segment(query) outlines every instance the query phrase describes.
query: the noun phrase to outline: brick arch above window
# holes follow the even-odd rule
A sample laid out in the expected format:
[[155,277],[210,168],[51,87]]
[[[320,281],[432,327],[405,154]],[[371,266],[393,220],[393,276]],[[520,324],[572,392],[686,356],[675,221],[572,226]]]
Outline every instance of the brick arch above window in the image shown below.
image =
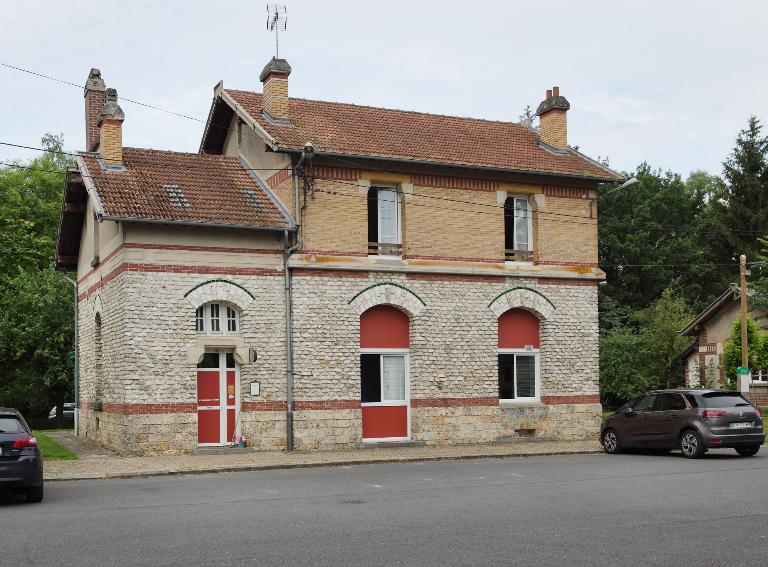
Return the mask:
[[381,305],[389,305],[398,308],[411,317],[420,315],[427,304],[413,291],[401,285],[391,282],[382,282],[372,285],[358,292],[347,304],[360,316],[370,308]]
[[489,308],[497,318],[510,309],[522,308],[534,313],[540,319],[547,320],[554,314],[555,306],[546,296],[539,292],[530,288],[522,287],[516,287],[505,291],[496,296],[488,305]]
[[211,302],[224,302],[232,304],[243,310],[255,299],[252,293],[237,283],[227,280],[218,279],[216,280],[209,280],[196,285],[184,294],[184,298],[196,309],[201,306]]

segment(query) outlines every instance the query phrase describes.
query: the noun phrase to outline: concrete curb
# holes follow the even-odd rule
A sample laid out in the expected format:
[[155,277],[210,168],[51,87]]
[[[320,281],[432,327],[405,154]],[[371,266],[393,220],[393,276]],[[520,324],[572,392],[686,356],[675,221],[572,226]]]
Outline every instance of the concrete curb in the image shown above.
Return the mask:
[[600,454],[601,450],[557,450],[538,452],[527,452],[500,454],[480,454],[419,456],[409,457],[389,457],[381,458],[338,460],[322,462],[294,463],[250,464],[215,466],[189,469],[183,468],[167,470],[131,471],[121,472],[106,472],[102,474],[91,475],[75,474],[69,476],[64,473],[55,473],[49,477],[47,473],[43,476],[46,482],[64,482],[69,481],[122,479],[205,474],[217,473],[248,472],[287,469],[350,466],[386,463],[424,462],[450,460],[461,460],[545,456],[587,454]]

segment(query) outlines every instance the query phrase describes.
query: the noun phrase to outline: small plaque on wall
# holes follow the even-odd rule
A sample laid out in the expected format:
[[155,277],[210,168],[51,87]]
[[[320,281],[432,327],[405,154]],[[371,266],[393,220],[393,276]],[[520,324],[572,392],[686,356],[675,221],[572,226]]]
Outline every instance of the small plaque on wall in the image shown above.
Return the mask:
[[253,396],[260,396],[260,382],[256,381],[252,381],[251,383],[250,381],[250,394]]

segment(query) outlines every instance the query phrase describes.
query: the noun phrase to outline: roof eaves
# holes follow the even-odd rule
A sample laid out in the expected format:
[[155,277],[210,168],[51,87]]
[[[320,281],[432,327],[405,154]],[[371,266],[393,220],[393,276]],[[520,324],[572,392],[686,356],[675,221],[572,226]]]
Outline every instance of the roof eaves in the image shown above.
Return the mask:
[[85,162],[84,156],[98,157],[98,154],[83,152],[79,152],[75,159],[82,176],[84,185],[90,197],[93,201],[95,211],[97,218],[101,219],[106,213],[98,193],[96,186]]
[[243,120],[252,128],[260,134],[260,135],[271,148],[276,151],[279,147],[278,141],[265,130],[257,120],[253,117],[224,89],[223,84],[220,90],[218,96],[230,106],[242,120]]
[[[467,169],[504,173],[514,173],[552,177],[560,177],[572,179],[586,179],[600,182],[611,181],[619,181],[623,178],[611,170],[606,170],[617,176],[604,177],[586,174],[577,174],[539,169],[509,168],[496,167],[462,163],[441,162],[400,157],[384,156],[373,154],[358,154],[322,151],[316,148],[314,154],[340,158],[359,159],[366,159],[434,166]],[[289,153],[303,153],[303,148],[283,146],[278,151]]]
[[586,155],[572,147],[568,145],[568,149],[583,159],[604,170],[616,177],[616,182],[625,182],[628,178],[596,160]]
[[274,232],[296,231],[294,226],[283,227],[245,224],[208,222],[204,221],[191,221],[167,219],[124,216],[104,216],[101,220],[120,222],[128,222],[144,224],[155,224],[187,226],[235,229],[256,230]]
[[679,335],[684,336],[690,336],[694,334],[695,328],[698,325],[705,322],[710,318],[730,299],[735,295],[735,290],[733,287],[729,287],[726,291],[717,298],[689,323],[685,328],[678,332]]
[[267,184],[256,172],[249,164],[243,156],[239,154],[239,158],[243,166],[254,181],[258,184],[260,188],[266,195],[283,216],[289,226],[294,230],[296,229],[296,223],[290,214],[277,197],[276,197]]

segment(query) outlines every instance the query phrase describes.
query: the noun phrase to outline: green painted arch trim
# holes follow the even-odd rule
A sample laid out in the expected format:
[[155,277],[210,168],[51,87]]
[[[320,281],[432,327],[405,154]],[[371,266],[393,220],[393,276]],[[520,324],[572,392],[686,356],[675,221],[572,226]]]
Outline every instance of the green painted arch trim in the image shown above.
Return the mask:
[[192,292],[201,287],[213,283],[226,283],[234,286],[240,289],[250,296],[255,301],[255,296],[248,290],[242,286],[234,282],[228,280],[220,279],[211,279],[196,285],[184,294],[184,298],[188,297]]
[[352,303],[357,297],[369,290],[381,286],[386,285],[390,285],[404,290],[413,295],[422,305],[426,306],[426,303],[414,292],[408,288],[399,284],[392,282],[378,282],[367,287],[362,290],[355,295],[348,301],[348,305]]
[[540,292],[534,289],[522,286],[518,286],[504,291],[497,295],[488,305],[489,307],[502,296],[513,291],[518,290],[524,290],[532,292],[538,295],[548,302],[554,310],[556,307],[549,298]]

